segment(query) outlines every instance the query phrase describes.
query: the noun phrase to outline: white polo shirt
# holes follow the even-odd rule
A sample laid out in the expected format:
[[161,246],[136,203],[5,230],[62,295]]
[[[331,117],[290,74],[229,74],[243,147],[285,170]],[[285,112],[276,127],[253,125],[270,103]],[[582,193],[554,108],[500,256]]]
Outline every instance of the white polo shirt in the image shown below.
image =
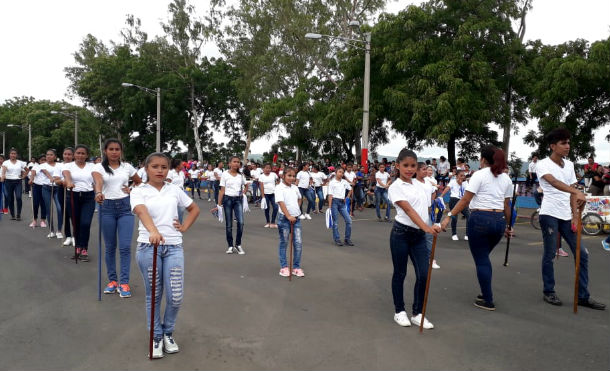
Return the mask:
[[319,171],[317,172],[311,172],[310,175],[313,180],[313,185],[314,187],[318,187],[322,186],[323,182],[326,180],[326,176],[323,172]]
[[577,182],[574,169],[574,165],[571,161],[564,159],[564,164],[563,168],[558,165],[548,157],[537,162],[536,171],[540,186],[543,190],[544,195],[539,214],[552,216],[562,220],[571,220],[572,214],[570,203],[570,193],[561,191],[554,187],[543,178],[544,175],[548,174],[567,185],[571,185]]
[[427,199],[427,207],[431,207],[432,203],[432,195],[436,190],[436,189],[425,177],[423,183],[416,179],[421,185],[423,185],[426,191]]
[[212,180],[215,181],[220,179],[216,179],[216,175],[217,176],[220,178],[224,172],[224,170],[217,167],[213,170],[214,178],[213,176]]
[[311,177],[308,171],[299,171],[296,177],[298,183],[298,187],[301,188],[309,188],[310,184],[310,179]]
[[56,165],[52,174],[54,178],[58,178],[63,181],[64,179],[63,170],[64,170],[67,163],[56,163]]
[[35,173],[35,177],[34,178],[33,183],[37,185],[43,185],[44,183],[44,179],[46,179],[47,178],[45,174],[41,171],[41,164],[36,163],[32,169]]
[[[289,187],[283,181],[275,188],[275,202],[279,204],[279,202],[284,202],[286,208],[290,215],[296,217],[300,215],[301,213],[298,203],[298,201],[301,197],[300,191],[298,189],[294,184]],[[280,214],[284,215],[284,214],[280,206],[279,211]]]
[[225,187],[225,196],[236,197],[241,195],[242,186],[246,184],[244,176],[238,172],[235,176],[231,175],[229,171],[227,171],[222,174],[220,182],[220,187]]
[[439,176],[440,175],[445,175],[448,173],[450,166],[450,165],[449,161],[445,161],[443,162],[439,162],[437,167]]
[[146,183],[148,179],[147,177],[147,173],[146,172],[145,167],[144,167],[137,169],[137,174],[140,178],[143,183]]
[[538,162],[533,162],[533,161],[529,163],[528,167],[528,171],[530,174],[534,174],[536,173],[536,169]]
[[383,173],[379,171],[378,170],[375,174],[375,178],[377,182],[376,181],[376,186],[380,188],[387,188],[387,186],[382,186],[379,181],[381,181],[385,184],[387,185],[390,175],[388,172],[384,171]]
[[351,185],[345,179],[341,179],[339,182],[335,177],[329,181],[328,188],[328,194],[334,198],[339,199],[345,199],[345,191],[352,189]]
[[450,197],[453,198],[461,199],[464,195],[465,192],[469,182],[463,181],[461,185],[459,184],[458,183],[456,179],[452,179],[449,183],[448,185],[450,188]]
[[265,194],[274,194],[278,177],[277,173],[271,172],[270,171],[269,175],[261,174],[258,179],[263,185]]
[[61,168],[61,166],[60,166],[56,163],[52,166],[47,162],[45,163],[40,165],[39,168],[39,172],[43,174],[42,181],[42,185],[46,185],[49,186],[51,185],[51,181],[48,176],[44,174],[43,170],[46,170],[48,174],[52,177],[53,177],[56,170],[57,169]]
[[184,188],[185,175],[183,171],[176,171],[175,169],[171,169],[168,173],[167,177],[171,182],[173,184],[177,186],[181,189],[183,190]]
[[263,174],[263,170],[257,167],[256,169],[252,169],[250,172],[251,179],[258,180],[261,174]]
[[25,162],[17,160],[13,163],[9,160],[5,160],[1,166],[6,167],[5,174],[5,179],[14,180],[21,179],[21,175],[26,166]]
[[492,209],[503,210],[505,198],[510,198],[512,195],[512,182],[509,176],[504,173],[499,174],[497,177],[493,175],[490,168],[486,167],[475,172],[471,177],[465,190],[475,194],[469,205],[470,209]]
[[192,169],[188,171],[188,172],[190,176],[191,180],[197,180],[199,179],[199,175],[201,172],[201,170],[197,169]]
[[94,164],[92,163],[86,162],[83,168],[80,168],[74,161],[65,165],[63,172],[69,172],[73,182],[74,186],[73,191],[78,192],[86,192],[93,191],[93,181],[92,172],[94,168]]
[[407,225],[414,228],[421,229],[409,217],[406,212],[396,203],[400,201],[407,201],[410,205],[418,214],[425,224],[429,224],[428,205],[428,199],[429,197],[425,185],[413,178],[412,183],[408,183],[399,178],[397,178],[389,187],[388,195],[391,202],[395,205],[397,212],[395,220],[404,225]]
[[345,172],[344,174],[344,178],[350,183],[352,183],[356,177],[356,173],[352,171],[350,172]]
[[113,174],[108,174],[101,163],[95,164],[92,172],[100,174],[103,179],[103,183],[102,192],[105,198],[106,199],[113,200],[122,199],[130,195],[123,191],[123,188],[128,186],[130,179],[138,172],[131,164],[124,162],[120,162],[118,169],[112,169]]
[[[177,230],[173,225],[174,221],[178,219],[178,207],[188,208],[193,201],[177,186],[169,183],[165,183],[160,191],[149,184],[143,184],[133,189],[130,195],[130,203],[132,211],[139,205],[145,205],[147,210],[160,234],[164,237],[166,245],[177,245],[182,243],[182,233]],[[138,234],[137,242],[148,243],[150,234],[141,221],[139,221]]]

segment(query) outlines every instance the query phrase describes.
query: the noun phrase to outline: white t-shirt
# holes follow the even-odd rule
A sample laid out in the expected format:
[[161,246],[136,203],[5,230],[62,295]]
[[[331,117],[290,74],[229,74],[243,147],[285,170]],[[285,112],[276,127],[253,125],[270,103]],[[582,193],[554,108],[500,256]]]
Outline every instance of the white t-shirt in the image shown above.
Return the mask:
[[18,160],[13,164],[10,160],[5,160],[2,165],[2,166],[6,167],[5,173],[4,174],[6,179],[16,180],[21,178],[22,171],[26,168],[26,163],[22,161]]
[[426,191],[427,199],[427,206],[431,208],[432,200],[432,195],[436,190],[436,189],[425,177],[423,183],[416,179],[421,185],[423,185]]
[[147,178],[147,174],[145,168],[146,167],[142,167],[137,170],[137,174],[140,178],[143,183],[146,183],[148,179]]
[[72,182],[74,185],[73,191],[78,192],[86,192],[93,191],[93,181],[92,172],[94,168],[94,164],[92,163],[86,162],[83,168],[80,168],[74,161],[65,165],[63,172],[68,171],[72,179]]
[[512,182],[507,174],[502,173],[496,177],[492,174],[490,168],[487,167],[475,172],[471,177],[465,190],[475,194],[470,203],[469,209],[492,209],[503,210],[505,198],[510,198],[512,195]]
[[435,186],[437,186],[438,182],[437,181],[434,177],[425,177],[424,179],[430,183]]
[[530,162],[528,166],[528,171],[531,175],[532,174],[536,173],[536,169],[538,162]]
[[542,215],[549,215],[562,220],[570,220],[572,216],[570,201],[570,193],[561,191],[554,187],[543,178],[544,175],[548,174],[567,185],[571,185],[577,182],[573,163],[568,160],[564,159],[564,167],[562,168],[550,159],[550,157],[537,161],[536,171],[539,181],[540,186],[543,190],[544,196],[539,214]]
[[308,171],[299,171],[296,177],[298,183],[298,187],[301,188],[309,188],[310,184],[310,179],[311,177]]
[[42,170],[46,170],[48,174],[52,177],[53,177],[56,171],[56,170],[61,168],[61,165],[60,165],[56,163],[52,166],[47,162],[48,163],[41,164],[37,173],[39,172],[43,175],[41,184],[44,185],[50,186],[51,185],[51,181],[49,178]]
[[274,172],[270,172],[269,175],[262,174],[258,177],[259,181],[263,184],[264,188],[264,193],[267,194],[274,194],[276,186],[276,183],[278,179],[278,175]]
[[92,171],[100,174],[103,179],[103,185],[102,192],[105,198],[111,200],[122,199],[130,195],[123,192],[123,188],[128,186],[129,180],[132,177],[137,173],[136,169],[130,164],[122,161],[117,169],[112,169],[113,174],[108,174],[101,163],[95,164]]
[[441,175],[445,175],[448,173],[450,166],[450,165],[449,161],[445,161],[443,162],[439,162],[438,165],[437,170],[438,168],[438,174]]
[[382,186],[379,181],[381,180],[383,183],[387,185],[390,175],[388,172],[384,171],[383,173],[379,171],[378,170],[375,174],[375,179],[377,180],[376,185],[377,187],[382,188],[387,188],[387,186]]
[[351,185],[344,178],[339,181],[335,178],[330,180],[328,187],[328,194],[334,198],[339,199],[345,199],[345,191],[352,189]]
[[389,186],[388,196],[391,202],[395,205],[397,212],[395,220],[404,225],[419,229],[421,228],[411,220],[406,213],[397,203],[399,201],[407,201],[425,223],[429,224],[428,205],[428,201],[429,195],[425,186],[425,185],[415,179],[412,179],[412,183],[408,183],[399,178]]
[[211,179],[215,181],[217,180],[221,180],[216,178],[217,175],[219,179],[220,178],[224,172],[223,169],[219,169],[218,167],[213,170],[214,177]]
[[[289,187],[283,181],[275,188],[275,202],[279,204],[279,202],[284,202],[287,210],[291,216],[299,216],[301,213],[298,203],[298,201],[301,197],[300,191],[298,189],[294,184]],[[279,213],[284,215],[280,206]]]
[[41,171],[41,164],[36,163],[32,169],[32,171],[35,171],[35,176],[33,182],[34,184],[39,185],[43,185],[44,183],[44,179],[48,179],[45,174]]
[[214,181],[215,179],[214,175],[214,171],[212,170],[206,170],[205,173],[205,177],[206,177],[208,181]]
[[[147,184],[142,184],[134,188],[130,195],[130,202],[132,211],[139,205],[145,205],[154,223],[160,234],[164,237],[166,245],[177,245],[182,243],[182,234],[173,225],[174,221],[178,219],[178,207],[188,208],[193,201],[186,195],[182,189],[170,183],[165,183],[160,191],[151,185]],[[149,243],[149,233],[140,220],[139,225],[139,233],[137,241],[143,243]]]
[[225,196],[236,197],[241,195],[242,186],[246,184],[244,176],[238,172],[235,176],[231,175],[229,171],[227,171],[222,174],[220,182],[220,186],[225,188]]
[[461,185],[459,184],[458,183],[456,179],[453,179],[449,182],[448,187],[450,187],[450,197],[455,198],[461,199],[463,197],[468,185],[468,181],[463,181]]
[[197,180],[199,177],[200,172],[201,174],[201,170],[197,169],[192,169],[188,171],[191,180]]
[[314,187],[318,187],[322,186],[323,182],[326,180],[326,176],[323,172],[319,171],[317,172],[311,172],[310,175],[313,180],[313,185]]
[[171,180],[171,184],[173,184],[177,186],[181,189],[183,190],[184,189],[184,185],[185,175],[183,171],[177,171],[174,169],[172,169],[168,171],[167,179]]
[[58,178],[63,181],[64,179],[63,170],[64,170],[67,163],[56,163],[56,165],[52,174],[52,175],[54,178]]
[[257,167],[256,169],[252,169],[250,172],[251,179],[258,180],[261,174],[263,174],[263,170]]
[[345,172],[344,174],[344,178],[350,183],[352,183],[356,177],[356,173],[352,171],[350,172]]

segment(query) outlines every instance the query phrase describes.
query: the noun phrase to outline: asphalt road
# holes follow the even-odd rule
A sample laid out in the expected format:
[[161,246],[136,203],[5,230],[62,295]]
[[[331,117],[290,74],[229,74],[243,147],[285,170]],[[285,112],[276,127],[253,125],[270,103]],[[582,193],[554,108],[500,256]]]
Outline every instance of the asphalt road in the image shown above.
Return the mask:
[[[609,311],[596,311],[580,307],[577,315],[572,313],[574,267],[572,258],[561,258],[556,264],[557,293],[564,302],[562,308],[543,303],[540,267],[542,244],[541,235],[526,222],[517,226],[508,267],[503,267],[505,240],[493,251],[495,313],[473,307],[472,301],[479,292],[473,261],[465,241],[452,241],[448,232],[439,237],[436,257],[442,269],[433,271],[427,316],[436,327],[421,334],[416,327],[402,328],[394,323],[390,283],[392,268],[389,250],[390,223],[375,223],[372,208],[356,214],[353,226],[354,247],[335,247],[321,215],[303,223],[304,249],[302,265],[307,276],[290,282],[278,275],[277,230],[265,229],[262,210],[255,208],[246,215],[243,256],[226,254],[224,227],[209,214],[210,202],[197,200],[203,213],[184,239],[186,267],[185,298],[174,335],[182,351],[152,362],[147,359],[147,336],[142,279],[132,258],[131,280],[132,298],[122,299],[117,295],[106,295],[97,301],[97,216],[94,217],[89,262],[76,264],[68,258],[72,250],[60,247],[59,241],[46,239],[47,230],[28,229],[30,200],[24,199],[24,221],[16,222],[4,217],[0,223],[0,276],[2,288],[0,311],[0,369],[5,370],[442,370],[609,370]],[[595,299],[610,304],[610,255],[601,249],[601,237],[582,237],[590,253],[590,291]],[[409,265],[405,290],[407,308],[412,302],[413,268]]]

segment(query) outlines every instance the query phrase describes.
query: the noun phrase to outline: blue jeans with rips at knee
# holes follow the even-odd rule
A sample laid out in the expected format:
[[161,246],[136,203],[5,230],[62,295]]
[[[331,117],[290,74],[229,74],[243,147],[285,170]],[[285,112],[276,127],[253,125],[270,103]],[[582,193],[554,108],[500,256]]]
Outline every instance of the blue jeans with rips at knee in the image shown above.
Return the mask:
[[[279,245],[279,260],[281,268],[288,267],[288,264],[286,256],[286,252],[289,245],[291,224],[289,220],[282,214],[278,214],[278,231],[280,240]],[[293,258],[293,269],[301,268],[300,267],[302,252],[302,235],[300,219],[297,218],[295,223],[293,225],[293,247],[294,251]]]

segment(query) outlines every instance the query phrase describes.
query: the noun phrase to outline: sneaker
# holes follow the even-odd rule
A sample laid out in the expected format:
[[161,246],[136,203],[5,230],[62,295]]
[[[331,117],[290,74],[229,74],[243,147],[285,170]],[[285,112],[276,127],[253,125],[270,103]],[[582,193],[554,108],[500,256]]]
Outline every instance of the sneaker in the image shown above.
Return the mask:
[[245,252],[241,246],[242,245],[240,245],[236,247],[236,249],[239,255],[244,255],[245,253]]
[[380,217],[378,217],[377,220],[379,222],[383,222],[383,219]]
[[464,240],[468,241],[466,240],[468,240],[468,236],[466,236],[468,235],[464,236]]
[[560,247],[558,250],[557,254],[561,257],[568,257],[569,255],[564,249]]
[[555,293],[550,293],[552,294],[545,294],[543,297],[544,301],[550,304],[558,306],[561,306],[562,304],[561,300],[559,299]]
[[340,240],[336,240],[334,241],[335,245],[339,246],[343,246],[343,244]]
[[578,301],[578,305],[586,307],[597,310],[605,310],[606,306],[605,304],[597,302],[591,298],[590,297],[586,299],[583,299],[579,298]]
[[3,214],[9,214],[9,209],[7,208],[5,208],[2,210]]
[[407,315],[405,311],[400,311],[402,312],[396,313],[394,315],[394,321],[399,325],[404,327],[408,327],[411,326],[411,322],[409,320]]
[[309,214],[305,214],[305,218],[309,220],[313,219],[312,218]]
[[270,228],[270,224],[268,223],[264,225],[264,228]]
[[284,277],[288,277],[290,274],[289,268],[288,267],[284,267],[280,269],[279,274],[280,276]]
[[[416,316],[412,316],[411,318],[411,322],[415,325],[420,327],[422,315],[421,313]],[[433,329],[434,327],[434,325],[425,318],[422,320],[424,321],[423,326],[424,329]]]
[[79,254],[79,259],[85,262],[88,262],[89,260],[88,251],[85,249],[81,249],[80,256]]
[[604,240],[601,241],[602,245],[602,248],[607,251],[610,251],[610,243],[609,243]]
[[318,214],[318,211],[316,210],[313,211],[314,214]]
[[385,217],[384,220],[386,222],[391,222],[391,219],[387,217]]
[[118,292],[119,292],[121,298],[126,298],[131,297],[131,293],[130,288],[128,284],[120,284],[118,288]]
[[432,267],[434,269],[440,269],[440,267],[437,263],[436,260],[433,260]]
[[154,359],[163,358],[163,339],[153,339],[153,345],[152,358]]
[[209,197],[207,201],[210,202],[211,202],[211,199]]
[[55,233],[54,232],[50,232],[47,236],[47,238],[51,238],[55,237]]
[[57,232],[55,236],[57,239],[63,239],[63,234],[61,232]]
[[81,250],[81,248],[76,248],[75,255],[72,255],[71,258],[72,260],[77,259],[80,254]]
[[351,240],[347,239],[345,239],[344,242],[344,244],[350,246],[354,246],[354,244]]
[[11,215],[10,220],[17,220],[16,217],[12,216]]
[[110,281],[104,290],[104,294],[112,294],[116,293],[117,289],[118,286],[116,281]]
[[300,268],[296,268],[292,270],[292,275],[295,276],[299,277],[303,277],[305,276],[304,271]]
[[306,219],[305,215],[303,214],[302,213],[299,217],[300,220],[302,220]]
[[21,221],[22,219],[20,215],[17,215],[16,218],[17,221]]
[[164,334],[163,340],[164,352],[170,354],[179,352],[179,348],[172,335],[173,334]]
[[474,303],[474,306],[479,308],[491,311],[495,311],[495,306],[493,303],[489,303],[484,300],[484,299],[477,297],[477,299]]
[[226,250],[226,254],[232,254],[234,252],[234,248],[231,246]]
[[46,222],[43,220],[40,222],[40,227],[42,228],[46,228],[47,226]]
[[[29,225],[29,227],[34,228],[38,225],[37,224],[36,221],[32,221]],[[602,242],[603,244],[603,241]]]
[[452,240],[454,241],[458,241],[459,239],[457,235],[452,235]]
[[272,224],[271,223],[270,228],[274,229],[278,229],[278,225],[276,224]]

